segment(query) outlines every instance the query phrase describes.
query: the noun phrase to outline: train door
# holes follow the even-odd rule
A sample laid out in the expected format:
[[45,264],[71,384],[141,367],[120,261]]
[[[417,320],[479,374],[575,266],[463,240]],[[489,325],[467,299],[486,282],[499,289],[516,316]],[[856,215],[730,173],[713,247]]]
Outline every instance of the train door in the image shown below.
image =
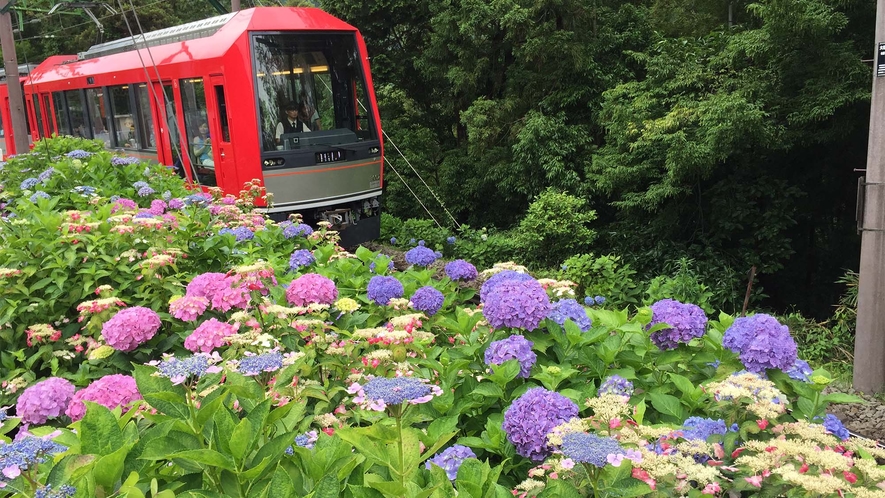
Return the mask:
[[213,142],[215,164],[219,184],[223,184],[228,191],[232,191],[243,182],[236,177],[235,153],[231,140],[231,125],[227,105],[227,98],[225,92],[224,77],[220,75],[212,75],[210,79],[210,87],[207,92],[210,121],[210,132],[212,137],[217,137]]
[[35,124],[32,135],[32,140],[35,141],[46,136],[44,129],[44,124],[39,97],[36,93],[30,96],[30,98],[25,94],[27,102],[27,110],[30,121]]
[[45,125],[47,136],[58,135],[57,128],[54,119],[54,113],[51,102],[50,95],[44,92],[41,96],[43,104],[43,109],[45,121]]

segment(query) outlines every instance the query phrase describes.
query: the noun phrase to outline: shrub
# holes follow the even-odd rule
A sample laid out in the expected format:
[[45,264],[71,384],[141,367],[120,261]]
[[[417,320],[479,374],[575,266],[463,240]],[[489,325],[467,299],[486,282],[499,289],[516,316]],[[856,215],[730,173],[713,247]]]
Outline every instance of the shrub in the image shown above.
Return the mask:
[[570,256],[588,250],[598,235],[588,225],[596,219],[596,212],[589,209],[585,199],[549,189],[539,195],[531,204],[524,218],[520,221],[516,235],[517,244],[524,250],[521,259],[521,263],[542,267],[551,267],[557,265]]
[[693,261],[687,258],[681,258],[676,263],[670,274],[656,276],[649,282],[644,303],[648,304],[665,299],[674,299],[681,302],[693,303],[700,307],[708,314],[714,311],[711,301],[713,294],[708,286],[701,282],[701,278],[693,268]]
[[597,257],[592,254],[581,254],[568,258],[561,267],[561,277],[572,281],[578,284],[577,295],[600,296],[605,297],[607,302],[614,307],[621,308],[639,303],[640,290],[634,279],[636,273],[628,264],[622,264],[620,256],[606,255]]

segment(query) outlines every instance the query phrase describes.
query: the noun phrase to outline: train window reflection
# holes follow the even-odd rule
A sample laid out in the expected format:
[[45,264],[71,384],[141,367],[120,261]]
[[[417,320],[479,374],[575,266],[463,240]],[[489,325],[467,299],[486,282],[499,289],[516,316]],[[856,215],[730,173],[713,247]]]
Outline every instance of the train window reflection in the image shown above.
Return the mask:
[[80,90],[69,90],[64,92],[68,107],[71,123],[71,134],[76,137],[85,138],[91,138],[91,131],[88,126],[83,104]]
[[185,129],[187,141],[190,148],[190,157],[197,175],[197,182],[207,186],[217,186],[214,161],[213,144],[217,139],[209,136],[205,87],[202,79],[189,79],[180,81],[181,98],[185,121]]
[[349,143],[378,138],[372,120],[363,118],[369,114],[361,111],[357,99],[366,96],[365,79],[353,34],[300,34],[257,34],[253,36],[253,49],[259,109],[259,123],[262,134],[263,151],[292,150]]
[[101,140],[106,147],[111,146],[109,113],[107,111],[107,106],[104,97],[104,90],[90,88],[85,91],[87,105],[90,112],[94,137]]
[[60,91],[52,93],[53,104],[57,125],[58,135],[72,135],[72,132],[66,111],[67,107],[64,101],[64,96]]
[[151,99],[147,85],[142,83],[135,87],[137,111],[138,148],[145,149],[156,149],[156,144],[153,115],[150,103]]

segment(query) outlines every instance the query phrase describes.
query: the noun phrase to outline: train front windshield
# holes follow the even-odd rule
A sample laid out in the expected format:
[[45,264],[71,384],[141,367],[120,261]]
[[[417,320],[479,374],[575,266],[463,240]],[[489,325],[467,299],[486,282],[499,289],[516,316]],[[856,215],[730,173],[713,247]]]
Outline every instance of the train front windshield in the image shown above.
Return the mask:
[[354,34],[259,33],[253,35],[252,41],[262,146],[263,151],[301,151],[378,139],[369,101],[359,53]]

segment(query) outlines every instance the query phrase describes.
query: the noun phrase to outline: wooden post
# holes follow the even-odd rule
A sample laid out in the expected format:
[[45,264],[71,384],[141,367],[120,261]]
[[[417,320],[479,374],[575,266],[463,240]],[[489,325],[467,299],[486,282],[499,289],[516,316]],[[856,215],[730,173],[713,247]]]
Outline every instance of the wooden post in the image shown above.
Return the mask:
[[885,41],[885,0],[877,0],[873,77],[866,179],[864,187],[860,266],[856,336],[854,354],[853,387],[861,392],[877,392],[885,388],[885,121]]
[[231,12],[235,12],[240,10],[240,0],[231,0]]
[[9,11],[10,6],[10,0],[0,0],[0,49],[2,49],[6,74],[6,79],[12,123],[10,123],[17,154],[28,152],[29,148],[29,142],[27,132],[27,127],[22,88],[20,82],[17,58],[12,25],[11,15]]

